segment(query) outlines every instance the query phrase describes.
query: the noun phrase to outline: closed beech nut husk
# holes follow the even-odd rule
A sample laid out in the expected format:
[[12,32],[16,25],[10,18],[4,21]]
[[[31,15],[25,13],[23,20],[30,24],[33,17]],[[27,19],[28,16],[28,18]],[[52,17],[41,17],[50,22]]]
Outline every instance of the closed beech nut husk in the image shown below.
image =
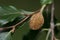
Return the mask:
[[43,26],[44,22],[44,18],[42,14],[43,13],[38,12],[34,14],[31,16],[29,23],[30,21],[29,26],[30,24],[30,29],[34,30],[38,30],[39,29]]

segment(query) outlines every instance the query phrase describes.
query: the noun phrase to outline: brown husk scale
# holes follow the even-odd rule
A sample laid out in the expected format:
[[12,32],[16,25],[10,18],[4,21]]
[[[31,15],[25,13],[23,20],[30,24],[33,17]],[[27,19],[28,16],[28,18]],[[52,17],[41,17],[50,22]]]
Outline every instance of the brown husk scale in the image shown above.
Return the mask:
[[29,26],[30,24],[30,29],[34,30],[38,30],[39,29],[43,26],[44,22],[44,18],[42,13],[40,12],[38,12],[36,13],[31,16]]

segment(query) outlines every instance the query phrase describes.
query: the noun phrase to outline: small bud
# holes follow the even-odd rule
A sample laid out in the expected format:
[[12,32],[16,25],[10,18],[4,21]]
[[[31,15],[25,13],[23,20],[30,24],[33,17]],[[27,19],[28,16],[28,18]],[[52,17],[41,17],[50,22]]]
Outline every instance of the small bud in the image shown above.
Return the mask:
[[30,28],[30,29],[35,30],[37,30],[41,28],[44,23],[44,18],[42,14],[43,13],[38,12],[34,14],[33,14],[31,18],[30,19],[30,24],[29,22]]

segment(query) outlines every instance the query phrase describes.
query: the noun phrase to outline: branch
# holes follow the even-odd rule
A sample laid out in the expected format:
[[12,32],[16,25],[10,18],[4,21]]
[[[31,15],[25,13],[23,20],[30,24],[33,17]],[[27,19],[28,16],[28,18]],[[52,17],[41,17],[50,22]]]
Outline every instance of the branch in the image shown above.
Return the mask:
[[49,29],[46,37],[46,40],[48,40],[49,36],[51,32],[51,29]]
[[29,18],[29,17],[33,14],[26,16],[23,20],[12,26],[1,28],[0,27],[0,31],[6,30],[12,28],[12,32],[14,32],[15,28],[22,23]]
[[46,40],[48,40],[49,35],[51,32],[52,36],[51,34],[51,40],[54,40],[54,36],[55,38],[54,33],[54,29],[55,25],[54,24],[54,4],[53,2],[51,9],[51,19],[50,24],[50,28],[46,37]]
[[54,26],[55,28],[54,23],[54,3],[52,4],[51,13],[51,19],[50,26],[52,35],[51,36],[51,40],[54,40]]
[[54,4],[53,2],[51,9],[51,19],[50,26],[50,30],[49,30],[47,35],[46,40],[48,40],[49,35],[51,32],[52,36],[51,34],[51,40],[54,40],[54,36],[55,38],[54,33],[54,26],[55,28],[54,23]]

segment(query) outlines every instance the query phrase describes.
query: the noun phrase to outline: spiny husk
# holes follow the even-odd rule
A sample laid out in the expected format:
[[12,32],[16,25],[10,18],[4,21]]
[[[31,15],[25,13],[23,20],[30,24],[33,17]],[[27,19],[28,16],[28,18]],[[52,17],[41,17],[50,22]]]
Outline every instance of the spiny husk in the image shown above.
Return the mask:
[[44,18],[41,12],[38,12],[34,14],[33,13],[32,18],[31,16],[29,23],[30,21],[29,26],[30,24],[30,29],[35,30],[37,30],[41,28],[44,23]]

